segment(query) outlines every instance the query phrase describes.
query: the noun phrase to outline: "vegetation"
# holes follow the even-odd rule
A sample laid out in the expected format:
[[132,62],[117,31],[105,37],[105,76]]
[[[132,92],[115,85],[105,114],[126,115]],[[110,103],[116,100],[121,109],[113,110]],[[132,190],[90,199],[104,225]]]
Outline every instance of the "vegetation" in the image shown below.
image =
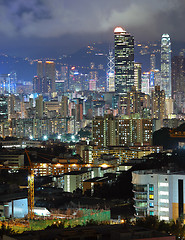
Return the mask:
[[137,220],[136,222],[136,226],[139,226],[147,228],[158,231],[167,233],[175,236],[181,239],[184,239],[185,237],[185,225],[180,220],[175,222],[173,221],[167,222],[163,221],[159,221],[157,217],[155,216],[147,216],[146,218],[142,218]]

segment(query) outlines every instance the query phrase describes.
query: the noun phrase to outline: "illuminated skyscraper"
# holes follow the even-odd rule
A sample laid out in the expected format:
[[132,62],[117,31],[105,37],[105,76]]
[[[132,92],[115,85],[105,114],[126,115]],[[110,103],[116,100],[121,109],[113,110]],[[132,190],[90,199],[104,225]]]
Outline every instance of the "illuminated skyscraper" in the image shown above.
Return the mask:
[[156,119],[164,119],[165,117],[165,94],[164,90],[160,90],[160,86],[155,86],[155,90],[152,91],[152,117]]
[[155,54],[151,54],[150,57],[150,70],[155,70],[155,64],[156,66],[155,62],[156,63],[155,59],[156,61],[155,56]]
[[172,94],[171,87],[171,43],[170,38],[168,34],[164,34],[162,35],[161,44],[161,89],[165,91],[165,96],[168,98],[170,98]]
[[48,93],[52,93],[56,91],[55,82],[56,73],[55,68],[55,63],[52,61],[46,61],[44,65],[45,66],[44,70],[45,68],[45,78],[47,79],[48,85]]
[[121,27],[116,27],[114,31],[115,54],[115,92],[122,96],[125,96],[127,92],[131,91],[131,89],[134,84],[134,37],[132,36]]
[[141,70],[142,66],[141,63],[134,63],[134,84],[136,88],[136,91],[140,91],[141,93]]
[[34,77],[33,82],[34,88],[34,92],[45,94],[51,94],[55,92],[56,91],[55,82],[56,74],[55,67],[55,63],[52,61],[46,61],[44,64],[42,61],[38,61],[37,64],[37,76]]
[[107,68],[108,66],[107,75],[107,91],[110,92],[114,92],[115,90],[115,68],[114,59],[113,52],[111,51],[109,51],[108,61]]

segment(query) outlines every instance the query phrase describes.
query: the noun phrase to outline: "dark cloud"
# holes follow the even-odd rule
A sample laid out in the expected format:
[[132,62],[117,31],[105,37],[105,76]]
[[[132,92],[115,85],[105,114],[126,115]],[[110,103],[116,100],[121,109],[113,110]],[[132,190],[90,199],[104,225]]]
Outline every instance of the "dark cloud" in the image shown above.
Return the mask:
[[[92,41],[98,39],[111,41],[113,28],[118,25],[125,27],[130,32],[139,40],[155,40],[159,39],[162,33],[167,32],[176,40],[184,40],[185,36],[184,30],[185,14],[185,0],[129,0],[92,0],[31,0],[27,1],[23,0],[0,0],[0,34],[6,42],[22,42],[22,45],[27,45],[27,48],[33,44],[33,48],[39,45],[44,46],[43,42],[47,42],[49,46],[56,42],[57,47],[61,41],[61,46],[71,47],[67,44],[73,39],[74,40],[73,47],[75,46],[75,42],[81,42],[81,44],[88,41]],[[0,42],[2,45],[2,39]]]

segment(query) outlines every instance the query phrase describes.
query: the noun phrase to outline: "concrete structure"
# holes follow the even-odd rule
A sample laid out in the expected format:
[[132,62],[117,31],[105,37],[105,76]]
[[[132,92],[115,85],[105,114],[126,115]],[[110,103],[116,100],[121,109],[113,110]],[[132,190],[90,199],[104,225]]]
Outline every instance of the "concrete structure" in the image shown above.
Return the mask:
[[69,173],[66,173],[64,176],[64,188],[63,186],[64,191],[68,192],[72,192],[79,188],[79,189],[83,189],[83,181],[84,181],[93,177],[92,171],[73,171]]
[[165,171],[153,170],[142,170],[140,171],[136,171],[132,173],[132,179],[134,195],[134,201],[135,201],[134,205],[136,212],[136,217],[143,217],[149,215],[154,215],[158,216],[159,220],[163,220],[168,221],[172,219],[176,220],[180,217],[184,217],[185,211],[185,194],[184,190],[185,172],[170,172],[169,170]]

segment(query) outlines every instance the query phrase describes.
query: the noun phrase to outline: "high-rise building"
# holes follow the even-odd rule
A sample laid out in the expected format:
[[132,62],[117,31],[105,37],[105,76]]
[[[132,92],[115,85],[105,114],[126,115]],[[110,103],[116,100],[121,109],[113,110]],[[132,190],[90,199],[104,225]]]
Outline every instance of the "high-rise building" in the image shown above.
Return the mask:
[[124,96],[129,92],[134,84],[134,37],[132,36],[121,27],[116,27],[114,31],[114,35],[115,53],[115,90],[119,95]]
[[157,119],[161,119],[161,120],[165,118],[165,94],[164,90],[160,90],[160,86],[155,86],[155,90],[152,91],[152,117]]
[[113,52],[111,51],[109,51],[108,61],[107,68],[108,66],[107,75],[107,91],[110,92],[114,92],[115,90],[115,68],[114,59]]
[[55,63],[52,61],[46,61],[44,64],[42,61],[38,61],[37,64],[37,75],[38,76],[34,77],[33,82],[34,92],[45,94],[52,94],[56,91],[55,82],[56,73],[55,68]]
[[55,68],[55,63],[52,61],[46,61],[44,65],[45,73],[44,71],[45,75],[46,80],[47,78],[48,84],[48,93],[54,93],[56,91],[55,82],[56,73]]
[[39,96],[36,100],[36,114],[37,118],[42,119],[43,117],[44,105],[43,101],[43,97],[44,96],[40,95]]
[[114,117],[113,115],[109,114],[108,114],[103,117],[98,116],[98,117],[93,118],[93,140],[94,144],[98,146],[100,148],[110,146],[127,146],[136,144],[141,145],[151,145],[152,141],[152,120],[150,119],[140,119],[142,118],[137,119],[118,117]]
[[133,86],[131,91],[127,93],[127,113],[130,117],[132,114],[136,114],[136,113],[140,114],[141,112],[141,99],[140,94],[142,94],[138,91],[136,91],[136,87],[134,86]]
[[172,59],[172,96],[175,101],[175,113],[184,112],[185,106],[185,60],[184,56],[180,55],[181,56],[174,56]]
[[141,72],[142,64],[140,63],[134,63],[134,85],[136,88],[136,90],[141,92]]
[[161,44],[161,89],[165,91],[165,96],[168,98],[170,98],[172,94],[171,87],[171,44],[170,37],[168,34],[164,34],[162,35]]
[[142,76],[141,91],[146,94],[149,94],[149,88],[150,76],[150,72],[144,72],[143,71]]
[[150,57],[150,70],[155,70],[156,62],[155,54],[151,54]]

